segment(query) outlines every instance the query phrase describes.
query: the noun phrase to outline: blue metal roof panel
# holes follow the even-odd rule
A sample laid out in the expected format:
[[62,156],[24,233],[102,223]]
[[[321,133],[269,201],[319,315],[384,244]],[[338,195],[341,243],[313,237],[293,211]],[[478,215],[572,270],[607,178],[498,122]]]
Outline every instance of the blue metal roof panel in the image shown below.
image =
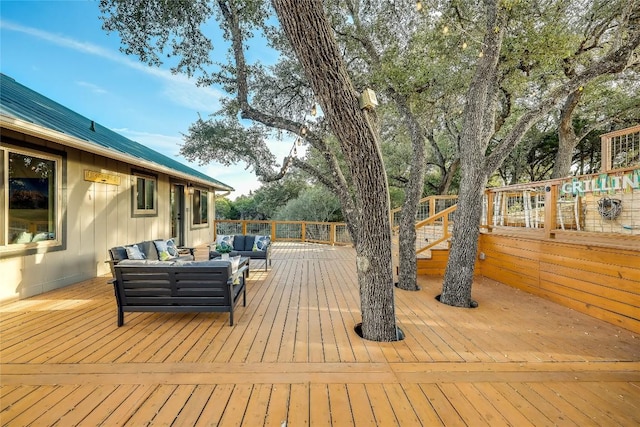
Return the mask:
[[229,190],[233,190],[233,188],[169,157],[139,143],[129,139],[75,112],[18,83],[12,78],[0,73],[0,110],[3,114],[36,124],[74,137],[102,147],[152,162],[157,164],[211,183],[213,185]]

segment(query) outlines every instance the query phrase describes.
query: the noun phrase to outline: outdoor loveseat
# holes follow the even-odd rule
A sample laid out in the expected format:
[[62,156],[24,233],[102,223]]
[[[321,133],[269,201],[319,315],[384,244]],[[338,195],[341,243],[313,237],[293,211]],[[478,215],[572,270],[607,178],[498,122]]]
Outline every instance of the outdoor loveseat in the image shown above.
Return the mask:
[[166,240],[156,239],[123,246],[117,246],[109,249],[110,260],[106,261],[110,264],[112,275],[115,278],[115,272],[113,267],[123,260],[127,259],[131,259],[155,261],[191,261],[195,260],[195,248],[177,247],[172,239]]
[[120,328],[124,323],[124,312],[229,312],[229,323],[233,326],[234,307],[242,294],[244,307],[246,304],[246,290],[245,281],[248,264],[234,268],[231,261],[216,260],[212,261],[175,261],[123,260],[114,266],[115,275],[111,282],[114,286],[118,312],[117,323]]
[[270,253],[271,247],[270,236],[250,235],[218,235],[215,242],[209,245],[209,260],[221,257],[222,253],[217,251],[217,247],[224,246],[230,246],[232,251],[228,254],[232,257],[239,256],[246,257],[252,259],[261,259],[265,260],[265,272],[267,269],[267,265],[271,265]]

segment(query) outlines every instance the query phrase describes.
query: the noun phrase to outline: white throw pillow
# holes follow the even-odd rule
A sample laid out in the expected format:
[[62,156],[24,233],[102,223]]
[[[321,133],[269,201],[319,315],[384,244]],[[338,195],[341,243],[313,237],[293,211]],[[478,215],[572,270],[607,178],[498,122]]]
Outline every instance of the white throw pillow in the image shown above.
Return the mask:
[[142,260],[146,259],[145,255],[142,253],[137,245],[133,245],[131,246],[127,246],[125,247],[127,254],[128,259],[131,259]]
[[31,241],[33,234],[28,232],[22,231],[16,238],[13,242],[14,243],[18,244],[31,242]]

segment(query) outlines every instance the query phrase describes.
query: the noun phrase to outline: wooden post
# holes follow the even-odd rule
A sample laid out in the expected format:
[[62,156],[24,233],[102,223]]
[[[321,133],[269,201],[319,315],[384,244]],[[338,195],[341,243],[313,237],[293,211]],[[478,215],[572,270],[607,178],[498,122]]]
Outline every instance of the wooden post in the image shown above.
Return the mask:
[[544,229],[546,239],[547,238],[554,238],[554,231],[557,227],[557,211],[558,189],[560,184],[550,184],[545,187]]
[[494,194],[491,190],[486,192],[487,196],[487,213],[486,220],[487,224],[485,224],[487,229],[490,233],[493,229],[494,206]]
[[306,241],[306,222],[302,222],[301,227],[301,241],[304,242]]
[[335,244],[336,228],[335,223],[330,223],[330,241],[329,243],[333,246],[335,246]]
[[611,147],[611,137],[605,134],[601,136],[601,168],[600,172],[603,173],[609,171],[611,168],[611,156],[612,152]]

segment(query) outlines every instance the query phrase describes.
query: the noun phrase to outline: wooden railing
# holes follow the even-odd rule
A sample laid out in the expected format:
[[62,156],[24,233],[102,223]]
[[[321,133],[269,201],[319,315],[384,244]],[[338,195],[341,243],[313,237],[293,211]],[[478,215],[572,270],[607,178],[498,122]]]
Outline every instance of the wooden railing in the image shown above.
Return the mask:
[[621,168],[629,168],[640,164],[640,125],[608,133],[601,135],[601,172],[607,172]]
[[[419,201],[416,217],[417,222],[425,220],[454,205],[457,203],[457,196],[453,195],[436,195],[434,196],[430,196],[423,198]],[[397,208],[392,210],[391,211],[391,219],[393,227],[397,227],[399,224],[401,208]]]
[[[457,207],[457,196],[443,195],[429,196],[420,200],[416,217],[416,222],[415,226],[416,234],[416,253],[419,254],[438,246],[440,247],[451,238],[451,228],[453,224],[453,214]],[[392,224],[394,233],[397,234],[399,230],[400,208],[391,211]]]
[[581,239],[585,244],[590,241],[628,247],[640,245],[640,165],[601,174],[593,174],[499,188],[488,189],[485,195],[484,209],[482,227],[489,232],[498,231],[543,238],[561,238],[567,240]]
[[[417,236],[416,241],[416,253],[419,254],[435,247],[449,240],[451,236],[451,227],[453,224],[453,214],[457,208],[457,205],[453,205],[424,220],[417,223],[415,227]],[[427,242],[424,246],[422,242]]]
[[345,223],[323,222],[287,221],[269,221],[247,220],[215,220],[215,235],[243,234],[266,235],[270,236],[272,241],[292,241],[309,242],[336,245],[348,245],[353,243],[349,234]]

